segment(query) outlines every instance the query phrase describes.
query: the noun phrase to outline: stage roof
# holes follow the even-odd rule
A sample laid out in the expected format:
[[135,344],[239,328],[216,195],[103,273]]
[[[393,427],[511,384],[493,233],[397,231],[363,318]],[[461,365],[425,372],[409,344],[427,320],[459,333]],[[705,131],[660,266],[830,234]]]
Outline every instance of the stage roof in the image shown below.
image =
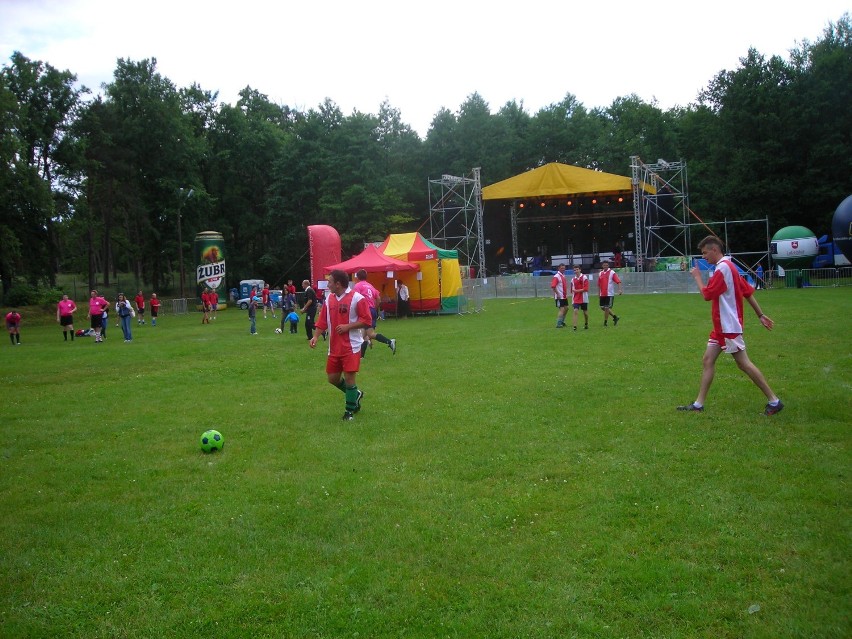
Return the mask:
[[[632,187],[631,178],[558,163],[550,163],[543,166],[482,188],[482,200],[515,199],[588,195],[625,194],[632,195]],[[646,191],[653,192],[651,186],[646,186]]]

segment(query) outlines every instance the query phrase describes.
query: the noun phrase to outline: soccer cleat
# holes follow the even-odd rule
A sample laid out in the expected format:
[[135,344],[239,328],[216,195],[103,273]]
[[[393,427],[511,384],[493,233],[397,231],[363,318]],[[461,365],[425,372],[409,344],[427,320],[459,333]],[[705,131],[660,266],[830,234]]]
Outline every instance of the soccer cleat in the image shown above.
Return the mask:
[[776,414],[783,410],[784,406],[783,401],[782,403],[779,399],[778,404],[774,405],[767,403],[764,413],[767,416],[771,416]]
[[575,326],[573,326],[573,331],[575,332],[577,331],[577,327]]
[[396,339],[391,339],[389,344],[389,348],[391,349],[393,354],[395,355],[396,351]]
[[589,326],[588,328],[588,324],[587,324],[585,325],[584,326],[584,330],[588,330]]
[[690,404],[676,407],[678,411],[695,412],[703,412],[704,408],[696,406],[694,403],[690,403]]
[[356,402],[356,406],[354,410],[353,409],[353,413],[359,412],[361,408],[361,401],[364,395],[363,391],[359,390],[358,392],[358,396]]
[[343,415],[342,420],[345,421],[350,421],[354,419],[354,416],[352,412],[348,411],[345,411]]
[[616,326],[617,326],[619,319],[619,317],[615,316],[613,316],[613,325]]

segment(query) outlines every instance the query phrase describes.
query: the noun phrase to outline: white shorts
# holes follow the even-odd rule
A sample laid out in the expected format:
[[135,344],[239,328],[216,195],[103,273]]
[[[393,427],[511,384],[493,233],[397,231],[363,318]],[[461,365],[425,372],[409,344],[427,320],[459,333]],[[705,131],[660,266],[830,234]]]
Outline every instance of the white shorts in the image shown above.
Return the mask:
[[717,337],[713,336],[708,340],[708,344],[714,344],[720,347],[724,353],[732,354],[746,350],[746,347],[741,333],[732,338],[730,337],[723,337],[724,342],[722,343]]

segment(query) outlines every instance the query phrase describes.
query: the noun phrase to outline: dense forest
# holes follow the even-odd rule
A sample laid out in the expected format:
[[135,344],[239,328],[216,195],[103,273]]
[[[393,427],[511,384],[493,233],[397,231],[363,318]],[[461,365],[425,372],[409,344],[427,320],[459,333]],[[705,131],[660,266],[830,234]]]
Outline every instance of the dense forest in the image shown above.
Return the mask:
[[691,105],[666,110],[628,94],[606,107],[587,108],[568,92],[560,102],[530,113],[514,100],[494,109],[474,91],[456,111],[439,110],[423,140],[387,101],[375,113],[345,113],[330,99],[304,112],[273,102],[248,86],[234,105],[217,102],[217,94],[196,85],[180,89],[157,71],[157,59],[118,60],[113,77],[96,95],[78,84],[75,74],[16,52],[0,72],[0,280],[5,294],[16,284],[51,287],[59,274],[79,273],[91,286],[129,272],[149,290],[175,291],[180,241],[189,256],[196,232],[215,229],[225,236],[230,281],[255,276],[276,283],[307,274],[307,224],[330,224],[340,231],[345,257],[360,251],[365,242],[383,240],[388,233],[417,230],[429,217],[428,180],[447,174],[465,177],[480,166],[484,186],[553,161],[629,176],[630,157],[679,159],[689,163],[689,205],[707,220],[769,218],[773,229],[800,223],[819,234],[828,233],[835,208],[852,190],[852,21],[848,13],[826,28],[818,41],[799,43],[786,59],[749,50],[734,70],[720,70]]

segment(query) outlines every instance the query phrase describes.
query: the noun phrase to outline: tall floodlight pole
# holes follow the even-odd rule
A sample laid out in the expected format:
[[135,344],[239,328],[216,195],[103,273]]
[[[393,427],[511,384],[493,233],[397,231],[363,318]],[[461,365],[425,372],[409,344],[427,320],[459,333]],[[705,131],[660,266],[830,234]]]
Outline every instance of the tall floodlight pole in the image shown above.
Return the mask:
[[180,293],[181,299],[185,299],[185,276],[183,256],[182,229],[181,213],[183,205],[192,195],[195,189],[190,188],[184,195],[185,189],[181,188],[179,191],[182,197],[178,206],[178,226],[179,258],[180,282]]

